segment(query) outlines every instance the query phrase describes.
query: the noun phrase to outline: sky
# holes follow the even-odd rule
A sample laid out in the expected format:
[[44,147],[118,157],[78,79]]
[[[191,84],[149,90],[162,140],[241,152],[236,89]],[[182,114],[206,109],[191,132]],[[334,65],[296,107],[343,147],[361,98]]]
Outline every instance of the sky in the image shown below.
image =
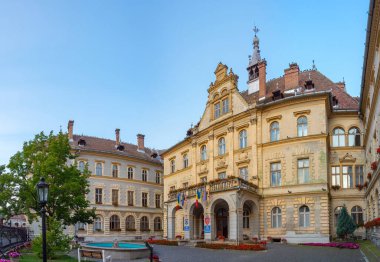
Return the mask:
[[244,1],[209,0],[177,1],[155,1],[141,0],[105,1],[89,0],[25,1],[0,0],[0,164],[7,164],[11,156],[21,149],[24,141],[30,140],[39,132],[67,130],[68,120],[75,120],[73,133],[115,139],[115,128],[119,128],[122,141],[136,144],[136,133],[145,133],[145,146],[160,149],[167,148],[182,140],[191,124],[199,121],[203,113],[207,99],[207,90],[214,77],[214,70],[219,62],[226,64],[239,76],[239,91],[246,90],[248,57],[252,52],[253,26],[259,27],[261,56],[267,60],[267,80],[281,76],[291,62],[297,62],[302,70],[311,69],[313,59],[318,70],[335,82],[345,80],[347,89],[351,95],[359,96],[361,83],[367,16],[369,1],[344,0],[326,1],[279,0],[263,1],[254,0]]

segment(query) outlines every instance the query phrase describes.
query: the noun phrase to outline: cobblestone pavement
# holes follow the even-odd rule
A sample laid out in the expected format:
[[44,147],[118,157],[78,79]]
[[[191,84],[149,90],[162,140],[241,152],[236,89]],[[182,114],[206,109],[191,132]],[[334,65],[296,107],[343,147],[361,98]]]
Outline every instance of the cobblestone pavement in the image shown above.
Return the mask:
[[363,254],[361,253],[359,249],[354,250],[333,248],[329,247],[317,247],[293,245],[285,245],[277,243],[268,244],[268,251],[244,251],[222,250],[215,250],[180,246],[179,247],[154,245],[154,250],[155,254],[159,255],[160,261],[165,262],[224,262],[237,261],[241,262],[250,261],[269,261],[274,262],[279,261],[284,262],[289,261],[296,262],[300,261],[314,262],[321,261],[325,262],[342,261],[346,262],[355,261],[365,261]]

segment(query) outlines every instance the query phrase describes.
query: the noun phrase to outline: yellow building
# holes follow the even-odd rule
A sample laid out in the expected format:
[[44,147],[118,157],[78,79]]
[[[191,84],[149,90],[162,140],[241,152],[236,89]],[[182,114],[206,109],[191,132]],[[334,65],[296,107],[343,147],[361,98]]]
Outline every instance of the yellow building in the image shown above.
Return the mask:
[[360,111],[362,116],[364,129],[364,140],[366,163],[366,170],[368,187],[365,193],[366,208],[367,222],[372,225],[367,226],[367,237],[380,247],[380,221],[375,224],[371,223],[377,218],[380,220],[380,171],[379,167],[380,153],[380,91],[379,79],[380,53],[380,28],[379,24],[380,14],[380,1],[376,0],[370,1],[367,34],[364,65],[363,68],[362,85],[360,105]]
[[[334,83],[314,67],[310,70],[300,71],[296,63],[289,64],[282,77],[266,81],[266,61],[260,57],[259,40],[255,33],[253,52],[247,68],[248,74],[247,90],[239,92],[237,75],[220,62],[215,71],[215,81],[208,87],[208,97],[204,113],[199,123],[188,131],[185,139],[168,149],[162,156],[164,160],[164,235],[171,239],[176,238],[213,240],[219,238],[225,238],[231,241],[239,241],[256,237],[263,239],[270,237],[279,240],[285,238],[289,243],[310,242],[328,242],[330,237],[335,235],[336,217],[344,204],[358,223],[363,224],[364,191],[361,186],[363,182],[364,151],[362,145],[362,125],[358,112],[359,101],[346,92],[344,82]],[[360,235],[365,231],[361,229],[355,232]]]

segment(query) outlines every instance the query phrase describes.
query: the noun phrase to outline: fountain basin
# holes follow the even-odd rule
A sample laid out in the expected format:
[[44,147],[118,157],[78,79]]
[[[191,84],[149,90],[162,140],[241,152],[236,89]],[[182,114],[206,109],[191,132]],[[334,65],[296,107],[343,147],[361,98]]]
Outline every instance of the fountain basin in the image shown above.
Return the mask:
[[138,243],[120,242],[118,243],[118,247],[114,247],[114,242],[92,242],[90,243],[85,243],[81,245],[83,249],[90,250],[99,250],[97,251],[104,250],[105,252],[105,256],[111,256],[113,261],[126,261],[134,259],[145,258],[149,258],[150,254],[150,250],[143,244]]

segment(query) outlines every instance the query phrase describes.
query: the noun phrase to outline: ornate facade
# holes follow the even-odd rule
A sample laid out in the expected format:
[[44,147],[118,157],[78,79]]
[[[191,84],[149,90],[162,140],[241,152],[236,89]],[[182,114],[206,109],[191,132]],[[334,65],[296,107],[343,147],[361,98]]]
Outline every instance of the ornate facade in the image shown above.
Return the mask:
[[367,181],[368,187],[365,193],[366,208],[367,222],[372,222],[378,220],[378,222],[367,226],[367,237],[374,241],[378,245],[380,245],[380,171],[379,167],[380,163],[380,97],[379,73],[380,59],[380,1],[371,0],[370,3],[367,30],[367,34],[364,65],[363,69],[362,88],[361,92],[360,109],[363,121],[364,131],[363,139],[365,148],[366,167]]
[[73,135],[73,129],[74,121],[69,121],[68,128],[69,140],[72,148],[78,155],[77,164],[80,171],[87,167],[91,173],[89,180],[90,186],[90,192],[87,197],[91,204],[90,208],[96,207],[97,219],[91,224],[87,225],[79,223],[70,232],[87,241],[95,240],[109,240],[120,239],[124,240],[145,239],[151,236],[163,236],[163,211],[162,207],[163,197],[163,169],[159,151],[144,147],[144,135],[137,134],[137,145],[120,142],[120,129],[115,130],[116,140],[111,140],[88,136]]
[[[261,58],[256,28],[252,53],[247,69],[248,73],[247,91],[238,91],[238,75],[220,62],[215,71],[215,80],[208,88],[208,97],[204,113],[199,123],[188,131],[185,139],[170,148],[162,155],[164,159],[164,235],[171,239],[176,238],[213,240],[219,238],[225,238],[231,241],[239,241],[255,237],[263,239],[270,237],[279,240],[285,238],[289,243],[310,242],[327,242],[335,235],[337,217],[344,204],[358,224],[363,224],[364,192],[364,169],[366,164],[362,141],[363,125],[358,113],[359,101],[346,92],[344,82],[334,83],[316,69],[301,71],[296,63],[289,64],[282,77],[266,81],[266,60]],[[355,231],[357,235],[364,235],[364,228]]]

